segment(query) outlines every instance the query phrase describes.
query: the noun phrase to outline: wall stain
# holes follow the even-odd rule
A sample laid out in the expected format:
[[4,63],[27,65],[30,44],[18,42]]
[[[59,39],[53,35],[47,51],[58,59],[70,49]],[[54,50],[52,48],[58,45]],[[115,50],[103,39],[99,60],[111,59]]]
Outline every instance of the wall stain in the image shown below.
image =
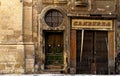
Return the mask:
[[26,6],[31,7],[32,6],[32,2],[24,2],[23,5]]

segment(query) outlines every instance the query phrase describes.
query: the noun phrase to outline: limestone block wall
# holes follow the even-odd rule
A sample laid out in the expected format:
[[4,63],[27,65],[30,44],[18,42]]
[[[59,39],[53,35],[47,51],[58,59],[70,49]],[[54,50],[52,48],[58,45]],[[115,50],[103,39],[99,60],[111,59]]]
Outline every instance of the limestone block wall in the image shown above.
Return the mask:
[[23,10],[22,12],[22,2],[21,4],[20,0],[0,0],[0,74],[4,74],[9,73],[9,74],[14,73],[24,73],[24,46],[22,45],[23,43],[23,33],[22,20],[23,22],[22,14]]
[[117,46],[116,44],[117,48],[116,54],[120,52],[120,2],[119,4],[120,0],[118,0],[117,10],[118,8],[117,12],[118,12],[117,16],[118,20],[117,20],[116,33],[116,42]]
[[118,8],[117,13],[117,17],[118,21],[117,19],[116,33],[116,59],[115,57],[116,61],[115,60],[116,64],[115,62],[116,65],[115,72],[118,74],[120,74],[120,68],[119,70],[120,66],[120,56],[119,58],[120,52],[120,2],[119,4],[120,0],[117,0],[118,5],[117,3],[117,10]]
[[23,6],[24,12],[23,10],[24,14],[23,12],[24,18],[24,42],[28,43],[32,42],[32,0],[24,0],[23,5],[24,3],[24,8]]
[[[77,10],[77,8],[74,7],[74,0],[67,0],[69,2],[63,3],[61,5],[57,3],[53,4],[52,3],[49,3],[50,2],[53,1],[53,0],[0,0],[0,74],[6,74],[7,73],[8,74],[9,73],[10,74],[10,73],[40,73],[42,68],[44,68],[40,64],[42,64],[43,61],[42,61],[42,57],[41,56],[43,56],[43,53],[41,53],[41,51],[40,51],[42,49],[42,47],[40,47],[42,44],[40,43],[40,41],[42,37],[42,34],[40,35],[40,33],[39,33],[41,29],[38,28],[40,27],[41,24],[40,23],[40,19],[38,18],[40,16],[42,10],[44,10],[45,7],[47,7],[47,6],[52,6],[55,7],[58,6],[63,9],[63,11],[65,12],[64,10],[66,10],[66,14],[73,14],[73,15],[76,14],[78,11],[82,11],[82,10]],[[88,13],[98,13],[98,12],[107,14],[106,13],[108,14],[109,12],[114,13],[115,10],[115,3],[113,1],[112,2],[110,1],[108,2],[107,0],[105,4],[103,4],[104,2],[103,1],[101,2],[104,6],[100,5],[100,3],[99,0],[96,0],[96,3],[98,3],[98,4],[96,4],[98,6],[94,7],[95,5],[93,3],[90,3],[91,7],[92,8]],[[116,30],[116,48],[118,49],[116,50],[116,55],[118,52],[120,52],[120,21],[119,22],[117,22],[117,26],[116,27],[117,30]],[[69,55],[68,53],[69,53],[70,48],[68,44],[69,42],[68,40],[65,41],[66,43],[65,45],[66,46],[66,53]],[[69,36],[67,35],[69,33],[69,30],[67,30],[65,28],[71,28],[69,26],[63,28],[63,31],[64,29],[66,30],[65,36],[66,36],[66,38],[68,38],[69,39]],[[70,25],[69,23],[66,23],[63,25],[64,27],[65,25]],[[48,3],[44,3],[45,1],[48,2]],[[67,22],[67,17],[65,22]],[[83,13],[87,11],[83,11]],[[68,67],[70,63],[68,63]],[[54,1],[57,1],[57,0],[54,0]],[[119,4],[119,7],[120,7],[120,4]],[[105,7],[106,9],[103,9]],[[102,11],[102,10],[105,10],[105,11]],[[42,3],[42,1],[44,2]],[[77,10],[76,12],[75,10]],[[93,1],[93,0],[90,1]],[[120,3],[120,0],[119,0]],[[69,62],[69,60],[68,61]]]
[[34,49],[35,50],[34,54],[35,60],[34,67],[34,71],[35,73],[39,73],[38,69],[40,68],[38,68],[39,64],[38,65],[37,60],[41,61],[42,60],[38,57],[42,55],[39,54],[40,50],[39,45],[39,40],[38,42],[39,37],[38,28],[39,30],[38,25],[38,21],[39,23],[38,16],[38,0],[33,0],[32,11],[32,18],[33,24],[32,22],[33,26],[32,27],[33,35]]
[[1,7],[0,12],[0,22],[1,20],[0,25],[0,33],[1,31],[0,36],[0,43],[2,44],[6,44],[11,43],[9,44],[14,44],[22,42],[22,4],[19,0],[13,1],[15,0],[1,0],[1,2],[0,9]]
[[24,73],[24,49],[23,45],[0,45],[0,74],[13,74]]
[[35,55],[35,46],[33,40],[33,26],[34,28],[33,23],[33,15],[32,17],[33,13],[33,0],[24,0],[23,3],[23,20],[24,18],[23,27],[23,36],[24,34],[23,39],[24,43],[25,55],[25,73],[28,73],[26,74],[31,73],[31,74],[34,73],[34,69]]
[[117,30],[116,36],[116,40],[117,46],[116,44],[117,47],[116,54],[120,52],[120,22],[117,22],[117,28],[116,26]]

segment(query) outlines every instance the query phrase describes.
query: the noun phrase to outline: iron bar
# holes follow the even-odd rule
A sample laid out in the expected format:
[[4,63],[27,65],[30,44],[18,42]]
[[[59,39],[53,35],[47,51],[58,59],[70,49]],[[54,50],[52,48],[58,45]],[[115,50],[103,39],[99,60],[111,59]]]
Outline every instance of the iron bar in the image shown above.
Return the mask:
[[82,29],[82,34],[81,43],[81,47],[80,58],[80,64],[82,60],[82,58],[83,49],[83,45],[84,35],[84,29]]

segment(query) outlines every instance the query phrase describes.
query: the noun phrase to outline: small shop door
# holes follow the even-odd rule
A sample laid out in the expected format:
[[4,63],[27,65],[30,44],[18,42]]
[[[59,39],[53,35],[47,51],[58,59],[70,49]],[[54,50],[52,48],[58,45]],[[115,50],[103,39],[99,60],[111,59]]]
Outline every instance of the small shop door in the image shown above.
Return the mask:
[[[76,36],[77,40],[77,45],[76,62],[77,60],[76,65],[76,72],[80,74],[107,74],[108,72],[108,54],[107,45],[108,33],[105,31],[86,31],[88,30],[84,31],[83,43],[83,47],[81,47],[82,31],[77,31],[77,36],[76,34],[77,38]],[[82,55],[81,52],[81,48],[83,48],[82,51]]]
[[59,69],[63,68],[63,59],[64,61],[63,56],[63,51],[64,47],[63,42],[63,32],[46,32],[45,35],[45,69]]

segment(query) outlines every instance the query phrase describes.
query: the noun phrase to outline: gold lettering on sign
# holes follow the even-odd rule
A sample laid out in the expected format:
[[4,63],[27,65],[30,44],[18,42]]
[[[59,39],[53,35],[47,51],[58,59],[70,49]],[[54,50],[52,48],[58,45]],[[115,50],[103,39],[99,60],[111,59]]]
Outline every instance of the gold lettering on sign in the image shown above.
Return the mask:
[[73,19],[72,22],[72,28],[75,29],[83,28],[87,28],[90,29],[88,28],[92,29],[90,28],[97,29],[112,29],[112,20],[91,20],[83,19],[85,20],[79,19]]
[[42,0],[42,3],[49,3],[47,4],[51,3],[49,4],[53,3],[53,0]]
[[59,3],[57,4],[62,3],[64,3],[62,4],[67,3],[67,0],[54,0],[54,3]]

